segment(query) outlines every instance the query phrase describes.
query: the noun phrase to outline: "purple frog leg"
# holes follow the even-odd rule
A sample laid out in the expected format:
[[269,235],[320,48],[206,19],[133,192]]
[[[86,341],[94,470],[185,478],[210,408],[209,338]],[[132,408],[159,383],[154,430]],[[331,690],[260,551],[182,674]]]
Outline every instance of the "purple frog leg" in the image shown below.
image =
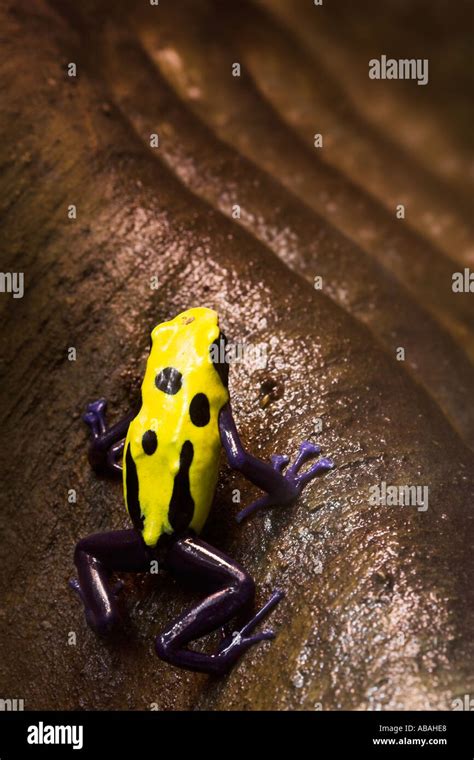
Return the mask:
[[265,605],[245,623],[243,627],[224,637],[214,654],[203,653],[187,648],[188,643],[224,626],[254,601],[255,584],[251,576],[236,562],[223,553],[196,537],[188,536],[173,542],[165,560],[165,567],[171,572],[186,576],[214,590],[199,603],[191,607],[177,618],[156,638],[155,649],[160,658],[176,666],[190,670],[219,675],[226,673],[246,650],[260,641],[273,639],[275,635],[271,629],[250,635],[256,626],[276,606],[283,596],[281,591],[275,591]]
[[250,454],[246,451],[240,439],[229,402],[222,409],[219,416],[219,427],[222,444],[226,453],[230,466],[239,471],[251,482],[267,493],[237,513],[236,520],[240,522],[254,512],[263,508],[291,503],[299,496],[306,485],[319,474],[334,468],[333,460],[326,458],[321,458],[303,473],[299,474],[301,467],[309,460],[319,455],[321,451],[319,446],[309,441],[303,441],[299,448],[299,452],[293,464],[288,467],[285,473],[281,472],[289,461],[288,457],[280,455],[273,455],[271,464],[266,463]]
[[[283,597],[282,591],[275,591],[265,605],[238,630],[224,637],[214,654],[206,654],[187,648],[189,643],[229,623],[252,603],[255,595],[255,585],[253,579],[238,563],[193,535],[171,539],[164,553],[163,566],[170,572],[198,583],[208,590],[208,595],[176,618],[156,639],[155,645],[158,656],[167,662],[186,669],[218,675],[226,673],[248,648],[261,641],[274,638],[273,630],[265,630],[251,635],[254,629],[271,611]],[[87,624],[99,635],[109,635],[120,620],[117,591],[110,578],[112,572],[147,572],[150,567],[150,561],[156,557],[155,551],[145,545],[139,533],[133,529],[90,535],[77,543],[74,558],[79,578],[70,581],[71,588],[76,591],[84,606]]]
[[105,416],[107,400],[102,398],[88,405],[82,419],[89,426],[91,433],[91,440],[88,455],[89,461],[94,470],[112,475],[122,476],[122,467],[118,460],[123,453],[125,437],[130,423],[136,415],[137,411],[133,409],[121,420],[114,425],[107,428]]
[[78,594],[84,605],[87,623],[97,634],[104,635],[109,634],[120,620],[117,598],[117,587],[111,584],[110,575],[113,571],[132,572],[144,572],[150,569],[150,556],[140,535],[134,529],[93,534],[82,539],[75,546],[74,560],[78,573],[78,578],[70,581],[69,585]]

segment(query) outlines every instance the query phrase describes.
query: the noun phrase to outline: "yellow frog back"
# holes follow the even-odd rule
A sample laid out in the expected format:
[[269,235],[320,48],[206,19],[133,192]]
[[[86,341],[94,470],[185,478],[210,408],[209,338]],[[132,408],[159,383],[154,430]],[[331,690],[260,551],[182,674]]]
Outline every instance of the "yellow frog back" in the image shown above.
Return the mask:
[[140,530],[147,545],[154,546],[163,533],[180,533],[190,528],[199,533],[208,515],[213,499],[217,478],[221,445],[218,424],[219,411],[229,399],[225,374],[221,370],[223,365],[213,361],[222,349],[217,312],[202,307],[191,309],[154,328],[151,335],[152,343],[142,387],[142,407],[130,425],[125,442],[123,476],[125,503],[135,527]]

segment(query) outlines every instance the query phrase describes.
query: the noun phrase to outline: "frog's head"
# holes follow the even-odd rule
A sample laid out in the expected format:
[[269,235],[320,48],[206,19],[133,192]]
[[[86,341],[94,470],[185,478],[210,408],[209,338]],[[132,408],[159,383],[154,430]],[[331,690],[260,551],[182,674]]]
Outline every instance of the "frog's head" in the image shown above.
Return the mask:
[[157,368],[161,366],[178,368],[181,375],[190,371],[196,371],[200,366],[204,372],[207,367],[214,365],[213,372],[217,371],[223,384],[227,387],[228,375],[228,364],[226,360],[226,339],[220,329],[218,313],[214,310],[206,307],[195,307],[182,312],[172,319],[156,326],[151,333],[151,344],[149,360],[149,364]]
[[214,310],[206,307],[194,307],[178,314],[175,318],[164,324],[171,325],[176,325],[183,328],[185,330],[189,325],[193,325],[193,329],[203,330],[218,327],[219,323],[218,313]]

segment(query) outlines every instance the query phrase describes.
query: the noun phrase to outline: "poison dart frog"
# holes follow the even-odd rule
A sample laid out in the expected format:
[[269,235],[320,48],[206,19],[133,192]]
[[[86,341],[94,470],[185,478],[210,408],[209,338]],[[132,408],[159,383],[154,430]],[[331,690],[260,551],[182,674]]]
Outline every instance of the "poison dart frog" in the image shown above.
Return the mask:
[[304,440],[292,465],[287,456],[273,456],[270,464],[256,458],[246,451],[239,437],[232,413],[228,388],[228,363],[217,313],[209,308],[199,307],[190,309],[155,327],[151,334],[151,345],[141,391],[141,407],[110,428],[105,424],[106,400],[100,399],[88,405],[83,417],[91,432],[89,460],[94,470],[123,476],[124,497],[134,529],[93,534],[79,541],[73,554],[78,578],[69,583],[83,601],[87,623],[98,634],[108,634],[120,620],[117,591],[110,579],[111,572],[146,572],[157,558],[166,570],[201,585],[206,597],[184,612],[155,638],[157,656],[173,665],[192,670],[220,675],[226,672],[248,648],[260,641],[274,638],[273,630],[253,631],[283,597],[282,591],[275,591],[265,605],[237,631],[224,635],[216,651],[211,654],[196,651],[189,647],[189,643],[219,628],[223,629],[252,603],[255,592],[255,581],[242,566],[199,537],[212,503],[217,479],[220,454],[223,447],[231,467],[239,471],[265,494],[236,515],[239,522],[260,508],[291,503],[314,477],[334,466],[330,459],[320,458],[305,472],[300,472],[302,465],[320,454],[320,447]]

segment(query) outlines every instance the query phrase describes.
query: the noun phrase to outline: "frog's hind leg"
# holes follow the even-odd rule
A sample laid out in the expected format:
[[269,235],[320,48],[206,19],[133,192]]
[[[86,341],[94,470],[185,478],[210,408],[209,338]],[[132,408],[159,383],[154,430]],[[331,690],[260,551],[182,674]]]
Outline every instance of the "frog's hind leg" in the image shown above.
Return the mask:
[[78,578],[70,582],[71,588],[76,591],[84,604],[86,619],[90,627],[98,634],[108,634],[120,619],[117,598],[117,590],[110,581],[110,575],[113,571],[132,572],[143,572],[149,570],[150,558],[142,539],[134,529],[93,534],[79,541],[76,546],[74,560],[78,573]]
[[187,610],[169,625],[167,629],[156,638],[155,647],[160,658],[174,665],[191,670],[220,675],[226,672],[249,647],[260,641],[274,638],[273,631],[266,630],[250,636],[255,627],[283,597],[282,592],[275,592],[265,606],[250,619],[242,628],[223,640],[215,654],[202,653],[186,648],[189,643],[228,624],[231,619],[243,611],[254,600],[255,584],[250,575],[237,563],[224,554],[194,536],[177,539],[171,546],[165,560],[165,567],[173,573],[187,576],[207,587],[210,592],[202,601]]
[[123,469],[118,460],[123,453],[124,441],[129,426],[136,414],[136,410],[133,410],[113,426],[107,427],[105,416],[107,405],[106,399],[102,398],[88,405],[82,419],[89,426],[91,433],[91,440],[88,455],[90,463],[94,470],[114,475],[121,475]]

